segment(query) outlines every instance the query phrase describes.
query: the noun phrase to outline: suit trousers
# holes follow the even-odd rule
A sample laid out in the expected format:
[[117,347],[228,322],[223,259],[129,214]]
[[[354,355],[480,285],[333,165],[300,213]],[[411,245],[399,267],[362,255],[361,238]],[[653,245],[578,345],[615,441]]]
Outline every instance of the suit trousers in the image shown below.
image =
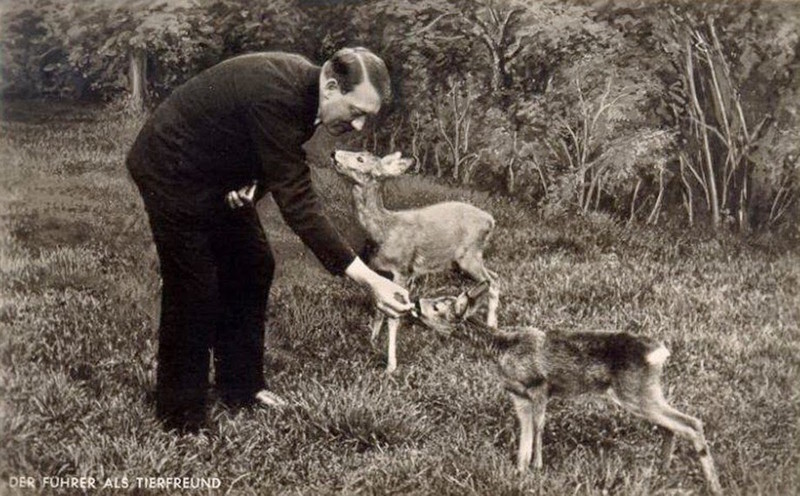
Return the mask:
[[205,421],[210,361],[213,354],[215,386],[222,401],[233,406],[244,406],[252,403],[256,392],[265,387],[263,368],[265,317],[275,264],[270,247],[254,207],[216,212],[213,220],[204,222],[202,226],[178,225],[158,211],[158,205],[143,194],[159,259],[162,282],[161,312],[158,333],[156,400],[156,412],[167,428],[195,430]]

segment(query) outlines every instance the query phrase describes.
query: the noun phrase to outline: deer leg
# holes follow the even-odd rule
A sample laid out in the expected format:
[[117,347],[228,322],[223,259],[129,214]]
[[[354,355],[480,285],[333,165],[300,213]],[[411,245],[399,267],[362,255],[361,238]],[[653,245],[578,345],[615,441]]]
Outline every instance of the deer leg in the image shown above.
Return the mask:
[[491,281],[488,291],[487,318],[486,322],[488,327],[496,328],[498,324],[497,312],[499,305],[499,291],[496,287],[494,281]]
[[665,428],[661,428],[662,432],[661,461],[662,460],[661,469],[664,473],[669,469],[675,445],[675,436],[673,431]]
[[[722,494],[722,491],[717,472],[708,444],[704,436],[702,423],[699,419],[685,414],[665,403],[661,406],[664,414],[674,422],[685,427],[687,434],[684,436],[692,441],[696,455],[702,468],[708,489],[711,494],[717,495]],[[674,430],[675,434],[680,435],[680,431]]]
[[533,403],[533,424],[534,428],[533,451],[533,466],[535,470],[541,470],[543,466],[542,453],[542,439],[545,421],[546,404],[548,399],[546,389],[543,385],[530,391],[529,394]]
[[[405,288],[409,291],[407,292],[412,293],[416,291],[420,285],[417,280],[417,278],[411,277],[406,280]],[[427,282],[427,278],[426,281],[424,282]]]
[[370,339],[373,345],[376,343],[379,336],[385,320],[385,316],[376,306],[375,312],[371,321],[371,334]]
[[487,312],[487,317],[486,322],[487,326],[495,328],[498,325],[497,312],[499,305],[499,291],[496,284],[495,279],[490,272],[486,268],[481,254],[470,254],[457,262],[460,268],[465,272],[473,279],[478,282],[489,281]]
[[[702,468],[704,476],[709,492],[714,495],[721,495],[722,491],[713,459],[703,433],[702,423],[696,418],[685,414],[670,406],[663,397],[660,386],[656,385],[646,388],[642,398],[621,398],[621,403],[625,408],[659,426],[670,431],[674,435],[683,437],[691,441]],[[666,437],[667,451],[672,441]],[[662,455],[665,448],[662,444]]]
[[388,340],[387,363],[386,373],[390,374],[395,371],[397,367],[396,348],[397,331],[400,325],[400,319],[396,318],[387,318],[388,336],[389,334]]
[[520,430],[517,463],[517,467],[520,472],[525,472],[530,464],[534,439],[534,408],[533,401],[529,398],[511,392],[511,397],[513,402],[515,411],[520,425]]

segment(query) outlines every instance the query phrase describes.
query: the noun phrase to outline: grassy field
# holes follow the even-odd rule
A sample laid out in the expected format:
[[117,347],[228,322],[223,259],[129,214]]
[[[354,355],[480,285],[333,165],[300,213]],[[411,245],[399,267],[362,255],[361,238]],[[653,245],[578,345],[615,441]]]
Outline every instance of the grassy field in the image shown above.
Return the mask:
[[[85,476],[130,487],[105,492],[132,492],[137,477],[217,477],[221,487],[193,492],[221,494],[623,494],[690,494],[702,492],[702,479],[685,443],[680,443],[670,471],[658,471],[658,432],[601,400],[553,400],[544,437],[545,468],[540,475],[514,473],[517,422],[494,374],[493,367],[465,343],[445,340],[410,324],[399,334],[399,372],[384,376],[385,348],[370,346],[367,327],[370,306],[366,293],[346,280],[329,277],[281,221],[273,205],[260,205],[279,265],[268,314],[269,386],[292,401],[288,409],[232,413],[213,403],[210,434],[178,437],[160,431],[152,412],[159,285],[155,253],[140,201],[123,168],[123,157],[141,122],[101,108],[7,104],[0,132],[0,357],[2,364],[0,427],[0,494],[56,492],[42,487],[42,476]],[[677,407],[702,419],[727,494],[800,494],[800,257],[776,242],[626,228],[604,218],[544,221],[531,209],[482,194],[447,188],[418,177],[408,177],[390,184],[390,206],[422,204],[445,198],[465,199],[493,212],[499,224],[489,264],[505,281],[500,323],[571,329],[623,329],[664,339],[672,353],[664,375],[668,397]],[[327,169],[317,170],[316,179],[331,216],[350,240],[359,241],[345,185]],[[453,292],[466,283],[457,276],[431,277],[422,287],[427,293]],[[13,489],[11,477],[33,477],[38,489]]]

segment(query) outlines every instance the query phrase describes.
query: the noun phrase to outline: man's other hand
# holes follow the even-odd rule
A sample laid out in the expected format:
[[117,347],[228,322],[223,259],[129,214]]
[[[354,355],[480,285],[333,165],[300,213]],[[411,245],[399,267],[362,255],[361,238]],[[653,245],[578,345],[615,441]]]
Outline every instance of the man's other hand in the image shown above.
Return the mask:
[[233,190],[226,194],[225,201],[229,208],[234,209],[240,208],[246,206],[252,206],[257,186],[257,182],[255,180],[252,184],[243,187],[237,190]]

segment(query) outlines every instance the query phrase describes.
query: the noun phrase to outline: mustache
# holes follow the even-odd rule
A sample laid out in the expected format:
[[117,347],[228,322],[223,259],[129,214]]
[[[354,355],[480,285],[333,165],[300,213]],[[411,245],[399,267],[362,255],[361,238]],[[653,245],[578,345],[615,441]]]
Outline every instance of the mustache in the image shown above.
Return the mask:
[[339,122],[333,122],[324,126],[330,133],[342,134],[355,130],[350,123],[345,121],[337,121]]
[[348,123],[339,123],[335,125],[335,129],[342,131],[343,133],[351,131],[355,129]]

